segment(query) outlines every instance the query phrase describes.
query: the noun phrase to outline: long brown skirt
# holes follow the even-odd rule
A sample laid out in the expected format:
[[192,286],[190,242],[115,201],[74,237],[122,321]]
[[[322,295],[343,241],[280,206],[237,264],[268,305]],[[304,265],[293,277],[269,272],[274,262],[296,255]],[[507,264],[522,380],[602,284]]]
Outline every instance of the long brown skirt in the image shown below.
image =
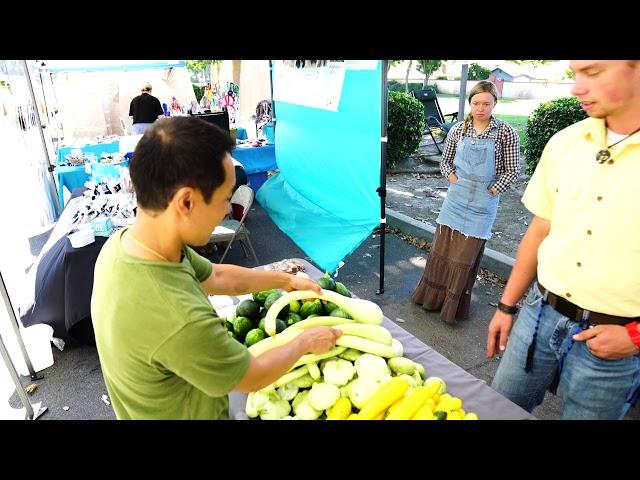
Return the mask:
[[431,250],[421,279],[412,296],[412,300],[426,310],[433,311],[440,311],[440,319],[449,324],[456,324],[456,318],[463,319],[469,319],[471,294],[485,246],[486,240],[467,236],[444,225],[438,225]]

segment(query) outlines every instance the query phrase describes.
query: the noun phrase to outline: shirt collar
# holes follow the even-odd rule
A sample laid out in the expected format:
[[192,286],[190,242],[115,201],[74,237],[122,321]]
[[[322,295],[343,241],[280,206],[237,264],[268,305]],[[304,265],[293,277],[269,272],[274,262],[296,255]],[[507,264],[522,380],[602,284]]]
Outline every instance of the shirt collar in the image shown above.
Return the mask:
[[594,142],[599,145],[606,145],[606,127],[604,119],[594,118],[590,117],[585,120],[585,137],[590,138]]

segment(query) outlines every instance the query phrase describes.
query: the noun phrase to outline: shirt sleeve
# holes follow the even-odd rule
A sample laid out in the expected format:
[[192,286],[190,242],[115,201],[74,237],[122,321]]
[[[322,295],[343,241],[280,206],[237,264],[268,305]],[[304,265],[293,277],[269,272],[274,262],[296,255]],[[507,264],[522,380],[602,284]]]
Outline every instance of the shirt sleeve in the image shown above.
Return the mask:
[[450,174],[455,172],[455,167],[453,163],[455,157],[457,142],[461,136],[462,128],[465,122],[460,122],[453,126],[446,138],[441,160],[440,165],[440,169],[443,176],[447,179]]
[[187,246],[185,248],[185,255],[192,266],[199,282],[207,280],[214,270],[213,265],[208,259],[200,255],[191,248]]
[[500,140],[502,151],[501,161],[503,162],[504,172],[499,178],[495,185],[498,194],[507,190],[507,188],[517,180],[520,173],[521,166],[520,157],[520,144],[518,135],[516,131],[511,125],[504,123],[502,135]]
[[554,138],[552,137],[547,144],[544,149],[538,164],[530,180],[522,198],[522,202],[528,210],[537,216],[550,221],[554,202],[554,196],[549,187],[550,176],[554,159],[552,151]]
[[247,372],[250,363],[251,355],[246,347],[229,335],[223,323],[224,319],[213,316],[210,312],[203,312],[201,319],[188,322],[185,326],[167,340],[154,354],[154,360],[209,396],[216,397],[227,395],[237,386]]
[[133,108],[133,102],[134,104],[133,99],[130,103],[129,112],[129,116],[133,116],[134,115]]

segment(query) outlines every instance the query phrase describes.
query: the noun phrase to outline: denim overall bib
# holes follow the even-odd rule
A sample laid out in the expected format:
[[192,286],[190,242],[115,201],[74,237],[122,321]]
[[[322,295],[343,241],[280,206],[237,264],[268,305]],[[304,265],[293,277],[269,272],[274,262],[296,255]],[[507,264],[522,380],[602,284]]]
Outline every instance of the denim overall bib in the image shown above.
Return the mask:
[[494,185],[497,179],[495,168],[495,139],[483,139],[464,137],[457,142],[454,164],[456,168],[455,173],[458,178],[457,182],[449,185],[448,192],[436,222],[441,225],[445,225],[468,236],[486,240],[491,237],[491,229],[497,213],[499,197],[490,194],[488,188]]

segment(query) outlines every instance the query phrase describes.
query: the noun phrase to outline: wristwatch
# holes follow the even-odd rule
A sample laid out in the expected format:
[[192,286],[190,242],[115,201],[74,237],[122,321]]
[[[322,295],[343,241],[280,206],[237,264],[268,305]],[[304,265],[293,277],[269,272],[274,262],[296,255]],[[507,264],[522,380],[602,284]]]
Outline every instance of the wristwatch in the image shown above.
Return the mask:
[[511,315],[515,314],[519,311],[517,306],[510,306],[505,304],[501,302],[499,302],[497,306],[498,310]]

